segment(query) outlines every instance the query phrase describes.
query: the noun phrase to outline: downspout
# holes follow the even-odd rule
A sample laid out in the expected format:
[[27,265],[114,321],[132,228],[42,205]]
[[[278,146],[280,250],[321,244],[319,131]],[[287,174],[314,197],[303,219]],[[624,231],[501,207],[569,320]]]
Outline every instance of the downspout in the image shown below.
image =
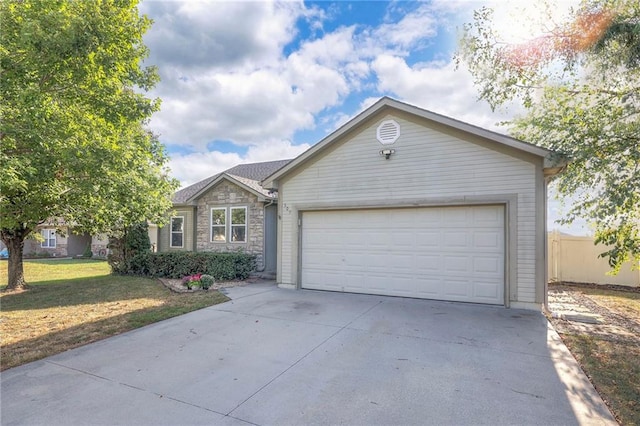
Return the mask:
[[269,202],[269,203],[263,206],[263,261],[262,268],[255,271],[258,272],[263,272],[266,268],[266,213],[266,209],[275,203],[275,198],[272,198]]
[[547,208],[548,210],[547,200],[548,196],[547,191],[549,183],[559,174],[564,171],[571,159],[561,154],[551,153],[544,161],[543,165],[544,187],[545,210],[544,213],[544,255],[546,260],[544,270],[544,287],[543,310],[545,314],[553,315],[548,304],[548,280],[549,282],[548,271],[549,268],[547,263],[549,259],[548,254],[548,241],[547,218]]
[[545,260],[544,269],[544,286],[543,309],[544,314],[552,314],[549,308],[548,301],[548,284],[549,280],[548,271],[549,254],[548,239],[547,218],[548,202],[548,185],[552,177],[545,177],[544,182],[544,197],[545,201],[544,220],[544,256]]

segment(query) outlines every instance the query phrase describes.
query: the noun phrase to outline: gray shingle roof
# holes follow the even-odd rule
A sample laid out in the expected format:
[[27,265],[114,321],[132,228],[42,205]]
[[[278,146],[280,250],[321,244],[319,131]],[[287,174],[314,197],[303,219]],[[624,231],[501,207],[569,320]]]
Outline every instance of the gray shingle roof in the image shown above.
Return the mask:
[[258,192],[269,197],[269,192],[259,185],[261,181],[291,161],[291,159],[282,160],[238,165],[177,191],[174,195],[172,200],[174,204],[182,204],[187,202],[197,194],[208,186],[213,182],[224,174],[226,174]]

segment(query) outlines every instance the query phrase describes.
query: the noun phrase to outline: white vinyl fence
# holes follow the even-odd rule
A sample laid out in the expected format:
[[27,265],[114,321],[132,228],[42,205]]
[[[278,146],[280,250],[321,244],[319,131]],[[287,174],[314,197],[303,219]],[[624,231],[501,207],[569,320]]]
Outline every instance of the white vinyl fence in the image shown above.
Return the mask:
[[592,237],[581,237],[565,235],[555,231],[548,234],[548,277],[550,282],[570,282],[620,285],[634,287],[640,286],[640,270],[637,264],[633,269],[631,261],[624,264],[617,276],[607,274],[611,269],[606,258],[598,258],[599,254],[606,251],[606,247],[601,245],[596,246]]

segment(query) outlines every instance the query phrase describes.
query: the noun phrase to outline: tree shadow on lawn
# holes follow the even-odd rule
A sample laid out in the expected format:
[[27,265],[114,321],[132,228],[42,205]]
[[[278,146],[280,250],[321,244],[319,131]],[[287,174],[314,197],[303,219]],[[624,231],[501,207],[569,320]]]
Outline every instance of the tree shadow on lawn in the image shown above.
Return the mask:
[[0,346],[0,371],[34,361],[129,331],[170,318],[230,300],[224,295],[216,291],[208,293],[208,297],[190,298],[191,295],[174,295],[175,297],[158,306],[153,306],[124,313],[94,321],[87,322],[35,337]]
[[26,291],[8,292],[3,287],[0,297],[2,305],[2,311],[9,312],[13,311],[46,309],[60,307],[106,303],[145,298],[153,298],[164,299],[173,293],[158,280],[149,278],[141,277],[107,275],[93,278],[81,278],[57,280],[38,282],[29,285]]

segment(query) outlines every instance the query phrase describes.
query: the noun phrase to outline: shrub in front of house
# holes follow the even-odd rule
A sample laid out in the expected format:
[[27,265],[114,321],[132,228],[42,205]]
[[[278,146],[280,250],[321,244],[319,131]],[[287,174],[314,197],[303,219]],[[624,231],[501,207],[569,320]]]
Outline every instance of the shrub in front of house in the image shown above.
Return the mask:
[[221,253],[207,252],[164,252],[162,253],[140,253],[134,256],[128,261],[125,274],[180,279],[186,276],[201,274],[211,275],[214,280],[246,279],[251,272],[255,270],[256,262],[255,256],[242,252],[225,252]]
[[209,288],[215,284],[215,280],[213,276],[206,274],[202,274],[200,278],[200,282],[201,286],[204,290],[208,290]]

